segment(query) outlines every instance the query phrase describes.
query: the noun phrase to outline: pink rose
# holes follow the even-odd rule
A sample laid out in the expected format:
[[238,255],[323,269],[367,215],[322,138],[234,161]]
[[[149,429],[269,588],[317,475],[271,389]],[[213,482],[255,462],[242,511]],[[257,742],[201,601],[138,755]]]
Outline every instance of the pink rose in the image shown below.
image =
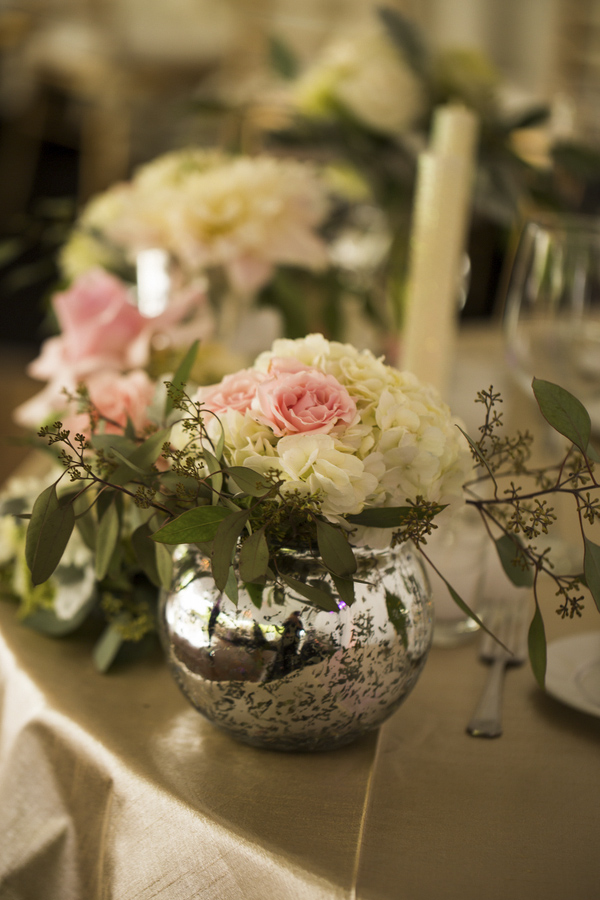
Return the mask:
[[[144,371],[136,370],[124,375],[114,371],[107,370],[90,376],[87,385],[91,402],[106,421],[105,426],[106,433],[121,433],[129,417],[137,433],[141,433],[149,423],[148,408],[154,398],[155,384]],[[63,418],[63,425],[74,433],[79,432],[90,436],[89,417],[83,414],[75,414]]]
[[41,355],[30,366],[30,374],[34,377],[44,379],[54,379],[60,369],[67,370],[72,377],[82,376],[101,368],[131,368],[130,355],[136,340],[146,327],[148,321],[131,301],[129,291],[123,282],[102,269],[91,269],[79,277],[69,289],[54,296],[53,305],[61,331],[60,335],[45,342]]
[[315,368],[303,367],[300,371],[282,372],[257,386],[254,407],[260,409],[257,419],[272,428],[277,436],[299,433],[329,433],[338,425],[349,425],[355,420],[357,413],[356,405],[346,389],[333,375],[328,375]]
[[197,394],[197,399],[204,404],[207,408],[216,413],[223,412],[229,409],[235,409],[242,413],[246,412],[250,407],[255,397],[258,385],[268,377],[264,374],[253,369],[246,369],[230,375],[225,376],[219,384],[205,388],[200,388]]

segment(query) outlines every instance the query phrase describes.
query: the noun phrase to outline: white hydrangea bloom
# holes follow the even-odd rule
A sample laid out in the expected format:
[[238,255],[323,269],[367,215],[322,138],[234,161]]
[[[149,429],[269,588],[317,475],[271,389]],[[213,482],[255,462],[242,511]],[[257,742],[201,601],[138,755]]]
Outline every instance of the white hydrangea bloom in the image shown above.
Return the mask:
[[[280,437],[262,418],[260,422],[252,405],[243,413],[231,408],[219,414],[224,432],[226,457],[230,464],[247,466],[258,472],[278,471],[285,484],[285,489],[321,494],[323,513],[332,520],[344,523],[343,517],[360,512],[366,507],[404,506],[422,497],[428,501],[443,504],[462,501],[462,487],[472,468],[470,451],[449,410],[433,387],[421,383],[413,374],[398,371],[366,351],[359,351],[350,345],[327,341],[322,335],[312,334],[297,340],[279,339],[255,361],[255,367],[265,378],[282,367],[276,360],[294,360],[334,377],[347,391],[356,404],[358,415],[356,421],[329,434],[286,434]],[[390,543],[391,530],[351,528],[353,543],[378,548]],[[210,426],[215,438],[219,435],[214,423]]]
[[106,224],[104,230],[109,240],[127,250],[132,259],[141,250],[156,247],[164,248],[187,272],[202,271],[210,267],[224,266],[232,285],[237,289],[251,293],[267,282],[276,264],[293,264],[315,269],[324,268],[329,262],[326,246],[317,232],[329,209],[326,186],[314,167],[308,163],[265,156],[232,157],[208,151],[195,150],[170,153],[143,167],[127,187],[127,196],[120,215]]

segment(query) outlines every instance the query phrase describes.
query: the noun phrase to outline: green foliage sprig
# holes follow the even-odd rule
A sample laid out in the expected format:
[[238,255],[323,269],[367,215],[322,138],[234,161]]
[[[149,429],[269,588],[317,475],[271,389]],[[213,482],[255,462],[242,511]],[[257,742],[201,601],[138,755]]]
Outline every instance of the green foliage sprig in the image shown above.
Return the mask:
[[[502,414],[497,408],[502,399],[492,388],[479,392],[476,400],[485,406],[485,418],[477,442],[467,436],[480,475],[466,485],[467,503],[477,508],[494,543],[505,572],[516,586],[533,588],[535,612],[529,631],[529,651],[534,673],[540,684],[544,683],[546,664],[546,640],[539,595],[540,581],[543,575],[553,580],[559,602],[557,613],[562,617],[580,616],[583,609],[584,591],[588,590],[600,612],[600,547],[590,539],[585,526],[592,526],[600,515],[600,498],[592,495],[600,486],[595,473],[595,464],[600,460],[591,440],[591,424],[589,415],[582,404],[566,390],[549,382],[534,378],[533,391],[543,416],[551,427],[569,442],[563,458],[555,465],[542,468],[530,467],[532,437],[528,432],[507,438],[502,431]],[[550,501],[561,496],[568,496],[574,502],[583,549],[582,571],[576,574],[561,574],[555,570],[548,547],[539,548],[538,543],[558,519]],[[491,486],[491,496],[482,499],[478,494],[483,485]]]

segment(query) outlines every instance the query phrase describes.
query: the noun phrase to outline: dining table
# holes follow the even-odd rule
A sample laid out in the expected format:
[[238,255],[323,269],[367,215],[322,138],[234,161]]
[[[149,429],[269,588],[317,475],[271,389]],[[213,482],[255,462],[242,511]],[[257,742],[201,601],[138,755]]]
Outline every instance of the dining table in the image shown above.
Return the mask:
[[[590,597],[581,617],[561,619],[550,579],[540,590],[549,650],[571,647],[572,666],[596,642],[597,656],[588,658],[587,708],[538,685],[529,663],[507,670],[503,698],[503,734],[493,739],[472,736],[465,731],[488,674],[478,656],[480,635],[474,634],[453,646],[433,646],[422,674],[410,696],[379,729],[340,749],[314,753],[276,752],[239,743],[213,726],[188,704],[169,673],[158,641],[152,641],[102,674],[95,669],[91,651],[97,636],[93,622],[65,638],[54,639],[23,626],[16,603],[0,599],[0,900],[507,900],[598,900],[600,891],[600,620]],[[497,322],[462,324],[448,397],[471,433],[482,414],[473,400],[478,390],[492,386],[503,392],[507,427],[539,429],[542,445],[547,436],[535,405],[511,379]],[[482,588],[498,600],[515,589],[492,566]],[[533,600],[522,588],[524,604]]]

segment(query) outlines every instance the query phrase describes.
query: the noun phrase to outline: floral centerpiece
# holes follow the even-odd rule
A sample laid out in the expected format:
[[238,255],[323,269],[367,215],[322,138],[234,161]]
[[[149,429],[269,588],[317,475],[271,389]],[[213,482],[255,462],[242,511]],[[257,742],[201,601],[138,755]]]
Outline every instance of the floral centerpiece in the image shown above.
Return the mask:
[[140,168],[130,182],[116,185],[86,205],[59,257],[64,286],[51,297],[51,310],[60,334],[45,341],[29,372],[34,378],[48,382],[41,393],[17,411],[17,420],[31,428],[50,418],[68,414],[63,391],[85,382],[95,405],[112,420],[120,421],[134,409],[143,410],[149,403],[152,387],[150,377],[174,369],[193,339],[203,340],[194,375],[198,381],[212,381],[243,364],[245,351],[267,347],[280,329],[279,320],[251,307],[258,292],[270,283],[278,266],[321,271],[329,266],[328,246],[320,232],[329,208],[328,189],[312,165],[269,157],[232,157],[218,152],[191,149],[169,153]]
[[[63,469],[36,501],[28,531],[26,556],[36,585],[51,577],[76,530],[94,554],[98,584],[111,572],[123,586],[123,564],[133,553],[152,584],[169,586],[171,575],[167,546],[194,543],[209,552],[211,570],[218,588],[227,589],[236,546],[250,565],[248,583],[257,587],[277,577],[277,554],[285,547],[309,552],[339,578],[346,599],[352,600],[353,551],[362,547],[375,551],[409,539],[423,549],[431,529],[443,521],[445,507],[470,503],[503,534],[495,541],[505,569],[517,583],[533,582],[539,573],[552,573],[544,554],[526,543],[545,532],[555,518],[545,499],[556,492],[574,495],[581,517],[593,524],[598,506],[589,491],[597,488],[589,416],[579,402],[560,387],[535,381],[536,398],[547,421],[570,442],[566,458],[553,470],[530,470],[531,436],[501,437],[500,399],[491,389],[478,394],[487,411],[477,441],[466,436],[434,389],[366,352],[314,335],[295,340],[279,339],[248,368],[227,376],[214,386],[184,389],[198,346],[192,346],[167,387],[157,384],[150,405],[133,404],[132,413],[120,420],[106,417],[83,383],[75,396],[80,410],[73,422],[43,426],[41,434],[58,450]],[[568,593],[585,580],[555,578],[568,610],[576,614],[579,602]],[[514,474],[536,478],[537,487],[526,491],[514,485],[503,496],[499,485]],[[584,535],[588,587],[596,595],[592,561],[598,556],[595,544]],[[304,595],[318,605],[331,606],[331,594],[310,588]],[[483,497],[472,488],[488,480],[494,497]],[[470,478],[473,461],[484,473]],[[16,510],[12,494],[5,510]]]
[[[336,684],[343,684],[347,704],[365,706],[342,721],[335,715],[324,735],[318,715],[302,740],[315,747],[352,738],[378,723],[397,706],[414,683],[427,655],[432,625],[423,576],[413,555],[405,550],[406,540],[431,531],[431,519],[453,500],[458,503],[471,462],[470,453],[447,408],[433,389],[371,355],[314,334],[296,341],[280,339],[249,368],[223,378],[219,384],[191,391],[182,385],[193,365],[193,348],[160,400],[133,408],[125,423],[107,417],[95,404],[91,389],[82,383],[77,394],[81,411],[73,422],[57,422],[42,429],[65,468],[34,502],[23,553],[32,573],[25,611],[38,627],[51,621],[54,632],[66,631],[91,612],[89,590],[61,624],[62,557],[72,554],[73,540],[93,550],[94,598],[109,623],[95,651],[96,662],[105,669],[124,639],[142,636],[155,612],[156,588],[162,587],[171,604],[158,617],[170,638],[170,659],[185,682],[184,691],[204,710],[187,677],[199,679],[202,685],[245,681],[270,683],[269,692],[281,688],[279,674],[315,680],[316,664],[323,666],[320,698],[331,691],[332,660],[338,655]],[[279,715],[266,736],[263,722],[233,729],[238,736],[275,746],[297,746],[298,733],[281,732]],[[210,660],[190,636],[188,618],[197,632],[203,613],[194,592],[207,574],[211,585],[204,605]],[[300,654],[290,649],[299,642],[272,644],[293,626],[293,632],[319,633]],[[362,702],[355,675],[357,665],[370,673],[372,700]],[[332,635],[311,618],[324,613],[342,616]],[[231,631],[239,617],[245,623],[252,610],[251,633],[232,640]],[[231,716],[229,693],[212,717],[221,724]],[[303,689],[293,700],[301,705],[303,723],[307,712]],[[245,660],[232,668],[231,653]],[[284,612],[284,621],[275,628],[276,615]],[[174,605],[192,601],[192,611]],[[54,578],[54,589],[40,587]],[[17,561],[11,574],[16,587]]]
[[[536,677],[543,683],[545,667],[544,625],[538,597],[538,579],[549,576],[556,584],[561,616],[581,615],[584,588],[600,607],[600,548],[587,533],[600,511],[589,415],[577,400],[558,386],[535,380],[534,391],[543,416],[570,444],[558,466],[540,470],[529,467],[531,436],[502,437],[498,395],[490,388],[477,396],[487,412],[477,441],[466,436],[434,389],[365,352],[314,334],[298,340],[280,339],[252,365],[208,387],[186,387],[197,346],[193,345],[165,389],[160,384],[149,407],[134,406],[123,423],[104,415],[83,383],[77,391],[80,412],[70,428],[58,421],[39,432],[57,450],[61,468],[33,503],[24,543],[22,520],[2,525],[15,549],[0,561],[3,583],[21,598],[29,622],[53,634],[65,633],[101,612],[108,624],[95,650],[97,666],[107,668],[124,640],[136,640],[155,627],[158,589],[164,596],[159,619],[169,658],[185,694],[210,718],[246,741],[277,747],[307,749],[352,739],[393,711],[413,685],[424,662],[431,638],[432,618],[416,551],[440,574],[457,604],[484,626],[435,566],[427,551],[427,537],[464,499],[479,511],[508,576],[519,586],[533,586],[536,608],[530,631],[530,653]],[[547,501],[554,495],[570,495],[576,503],[583,546],[582,572],[572,575],[558,574],[541,540],[557,517]],[[12,494],[3,500],[3,513],[22,516],[24,503]],[[320,727],[325,699],[332,709],[325,732]],[[279,709],[294,710],[291,726]],[[514,478],[534,481],[523,489]]]
[[[202,542],[207,517],[213,532],[222,521],[239,522],[224,546],[220,538],[215,545],[217,582],[220,586],[235,541],[261,538],[261,547],[270,547],[259,583],[273,565],[271,555],[287,544],[318,551],[317,526],[335,538],[346,557],[350,546],[388,547],[400,520],[392,514],[387,528],[373,528],[359,518],[367,511],[420,503],[419,522],[424,507],[432,513],[461,496],[463,483],[470,468],[470,455],[448,409],[434,390],[407,373],[401,373],[366,352],[313,335],[294,341],[281,339],[257,358],[253,367],[225,377],[218,385],[198,388],[195,394],[179,393],[193,361],[191,350],[166,394],[159,384],[150,403],[137,396],[128,415],[120,408],[112,419],[95,404],[93,391],[83,382],[71,400],[81,410],[63,423],[41,429],[58,448],[65,467],[44,500],[66,524],[58,529],[46,522],[47,509],[33,518],[43,529],[29,540],[34,582],[49,576],[76,525],[98,552],[98,536],[91,538],[89,528],[98,529],[105,566],[96,563],[96,572],[105,575],[114,549],[141,527],[147,537],[155,530],[155,539],[144,544],[155,558],[163,543]],[[155,583],[157,559],[150,561]]]

